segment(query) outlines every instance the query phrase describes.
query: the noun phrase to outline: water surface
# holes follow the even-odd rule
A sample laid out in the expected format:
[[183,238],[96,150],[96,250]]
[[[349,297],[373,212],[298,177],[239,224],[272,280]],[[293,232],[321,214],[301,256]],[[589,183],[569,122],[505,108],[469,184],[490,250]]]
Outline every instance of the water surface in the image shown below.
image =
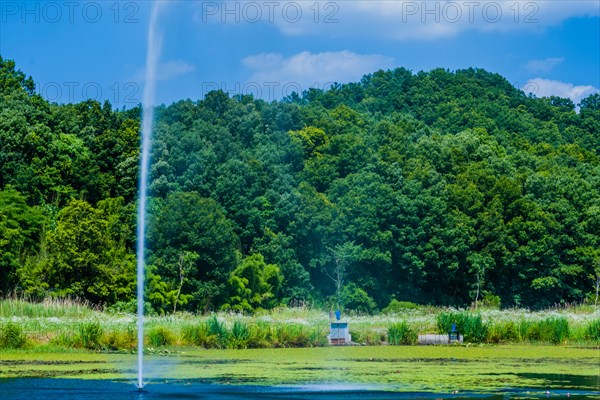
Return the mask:
[[548,393],[538,388],[508,389],[491,393],[470,392],[458,393],[447,393],[402,391],[390,386],[345,384],[338,383],[311,385],[279,386],[233,385],[223,385],[187,380],[179,380],[163,382],[148,382],[145,392],[139,393],[132,382],[104,380],[55,379],[47,378],[16,378],[0,380],[0,399],[5,400],[23,399],[32,400],[97,400],[138,399],[142,400],[161,399],[196,399],[221,400],[246,399],[333,400],[438,399],[520,399],[565,398],[576,399],[600,399],[600,393],[582,390],[554,390]]

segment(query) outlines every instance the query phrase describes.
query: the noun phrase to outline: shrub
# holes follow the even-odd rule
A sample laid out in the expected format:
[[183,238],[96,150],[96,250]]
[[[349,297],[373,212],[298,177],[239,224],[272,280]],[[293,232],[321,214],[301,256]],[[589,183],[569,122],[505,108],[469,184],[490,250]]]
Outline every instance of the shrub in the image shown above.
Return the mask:
[[149,340],[151,345],[154,347],[169,346],[174,344],[176,340],[175,336],[170,330],[163,326],[159,326],[149,330],[148,335]]
[[496,309],[500,309],[501,303],[501,298],[498,296],[491,293],[486,293],[483,298],[480,302],[480,306],[485,308]]
[[480,314],[474,314],[464,311],[459,312],[441,312],[435,317],[439,333],[447,333],[451,331],[453,324],[456,324],[456,328],[464,336],[464,341],[476,343],[480,343],[485,341],[487,335],[488,325],[483,323],[482,318]]
[[407,310],[418,309],[419,305],[411,302],[403,301],[399,301],[393,298],[388,305],[382,311],[383,314],[389,314],[402,312],[403,310]]
[[392,345],[411,345],[417,343],[418,336],[416,331],[412,329],[406,321],[401,322],[393,324],[388,327],[387,333],[388,339],[388,343]]
[[0,329],[0,348],[24,348],[27,342],[27,337],[22,327],[12,322],[7,322],[9,323],[3,325]]
[[374,300],[370,297],[366,291],[360,288],[353,283],[352,283],[344,287],[341,294],[341,300],[346,309],[365,314],[371,314],[377,309],[377,305]]

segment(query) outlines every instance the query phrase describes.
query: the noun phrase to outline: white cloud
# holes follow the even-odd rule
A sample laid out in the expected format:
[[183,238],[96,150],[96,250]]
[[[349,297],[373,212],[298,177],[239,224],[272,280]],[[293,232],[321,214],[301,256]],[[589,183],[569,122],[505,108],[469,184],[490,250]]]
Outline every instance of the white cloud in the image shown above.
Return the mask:
[[244,65],[253,71],[249,81],[258,83],[262,85],[266,83],[276,83],[280,87],[291,86],[299,87],[304,90],[310,87],[327,88],[334,82],[342,83],[359,80],[363,75],[379,69],[386,69],[394,67],[394,59],[380,55],[362,55],[347,51],[312,53],[305,51],[287,58],[277,53],[265,53],[246,57],[241,61]]
[[543,72],[546,73],[551,71],[555,67],[563,62],[565,58],[547,58],[545,59],[537,60],[533,60],[529,61],[525,67],[529,71],[535,73]]
[[[160,64],[157,68],[156,78],[160,81],[167,81],[194,71],[196,69],[194,65],[185,62],[181,60],[171,60]],[[140,82],[145,80],[145,68],[139,68],[136,73],[134,80]]]
[[572,84],[559,81],[539,78],[535,78],[529,80],[525,86],[521,89],[526,93],[531,93],[538,97],[545,97],[556,96],[570,99],[577,105],[583,98],[596,93],[600,93],[600,89],[594,87],[589,85],[584,85],[576,86]]
[[169,80],[174,78],[178,76],[186,74],[195,70],[195,66],[180,60],[172,60],[161,64],[158,68],[158,78],[161,80]]

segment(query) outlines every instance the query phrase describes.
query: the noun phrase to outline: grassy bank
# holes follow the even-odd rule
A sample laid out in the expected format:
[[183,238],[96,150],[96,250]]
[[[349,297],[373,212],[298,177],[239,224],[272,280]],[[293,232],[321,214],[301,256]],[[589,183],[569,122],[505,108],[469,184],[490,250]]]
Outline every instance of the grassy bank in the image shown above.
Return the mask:
[[[600,345],[600,308],[585,307],[535,312],[524,310],[480,310],[476,312],[428,307],[417,307],[398,310],[394,313],[371,316],[347,316],[354,343],[370,345],[390,344],[403,345],[416,343],[417,334],[430,333],[446,333],[454,323],[468,343],[514,343],[581,344]],[[223,313],[203,316],[181,313],[165,316],[151,316],[146,319],[145,347],[152,348],[195,346],[210,349],[226,349],[320,347],[326,346],[330,315],[320,310],[301,308],[282,308],[252,316]],[[5,299],[0,302],[0,348],[41,348],[45,349],[64,348],[130,352],[134,350],[137,342],[136,318],[133,314],[103,312],[80,303],[54,300],[41,303],[32,303],[16,299]]]

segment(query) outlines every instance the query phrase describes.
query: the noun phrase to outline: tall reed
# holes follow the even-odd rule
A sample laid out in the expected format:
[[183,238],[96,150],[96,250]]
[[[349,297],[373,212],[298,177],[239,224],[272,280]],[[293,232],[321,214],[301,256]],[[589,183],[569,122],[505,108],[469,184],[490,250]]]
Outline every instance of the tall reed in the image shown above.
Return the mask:
[[16,349],[25,347],[27,343],[27,337],[22,327],[15,323],[9,322],[0,326],[0,348],[12,348]]
[[585,338],[586,340],[595,341],[599,341],[600,343],[600,318],[599,318],[592,321],[586,326],[585,331]]
[[566,318],[561,316],[556,317],[552,316],[544,319],[539,322],[540,330],[540,340],[546,342],[550,342],[554,344],[564,344],[568,341],[570,334],[569,322]]
[[401,321],[403,322],[393,324],[388,327],[387,333],[388,339],[388,343],[392,345],[412,345],[417,343],[418,335],[416,331],[412,329],[406,321]]
[[99,322],[95,321],[81,324],[79,328],[78,344],[82,347],[88,349],[97,349],[101,348],[101,341],[103,333],[103,330]]
[[439,333],[447,333],[451,331],[453,325],[456,325],[456,328],[460,334],[462,334],[465,342],[479,343],[484,342],[486,338],[488,329],[488,324],[484,324],[481,316],[479,313],[475,314],[465,311],[443,311],[436,316],[437,327]]
[[166,346],[170,346],[176,343],[176,339],[175,334],[167,328],[163,326],[158,326],[153,328],[148,331],[148,338],[151,345],[155,347]]

